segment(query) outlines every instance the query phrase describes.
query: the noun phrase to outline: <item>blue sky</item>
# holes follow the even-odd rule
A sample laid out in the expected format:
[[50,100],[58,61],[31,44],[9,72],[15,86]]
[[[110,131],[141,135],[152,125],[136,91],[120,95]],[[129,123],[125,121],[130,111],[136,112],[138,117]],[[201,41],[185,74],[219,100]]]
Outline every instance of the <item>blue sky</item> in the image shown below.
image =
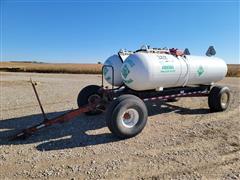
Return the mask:
[[47,62],[74,63],[95,63],[98,61],[103,61],[109,56],[117,52],[119,49],[124,48],[131,50],[135,50],[144,44],[148,44],[154,47],[173,47],[181,49],[188,47],[191,53],[197,55],[204,55],[209,45],[214,45],[217,52],[217,56],[222,58],[228,63],[239,63],[239,1],[212,1],[137,1],[86,1],[37,0],[33,1],[1,0],[1,58],[3,61],[18,60],[35,60]]

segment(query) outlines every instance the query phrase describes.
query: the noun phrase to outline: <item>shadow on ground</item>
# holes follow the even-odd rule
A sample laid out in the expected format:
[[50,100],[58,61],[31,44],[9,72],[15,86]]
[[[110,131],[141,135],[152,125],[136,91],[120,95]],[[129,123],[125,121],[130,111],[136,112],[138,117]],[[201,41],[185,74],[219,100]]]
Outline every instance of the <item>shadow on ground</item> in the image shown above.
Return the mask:
[[194,109],[186,108],[170,103],[162,101],[156,101],[158,102],[153,102],[147,103],[148,111],[148,115],[151,116],[159,114],[170,113],[174,112],[175,113],[183,115],[201,115],[210,113],[210,110],[206,108],[198,108]]
[[[2,120],[0,122],[0,145],[16,145],[23,144],[40,143],[36,148],[40,151],[45,151],[67,149],[77,147],[84,147],[93,145],[102,144],[113,142],[120,141],[120,140],[108,131],[107,133],[98,134],[92,133],[88,132],[100,129],[106,126],[104,114],[96,116],[89,116],[81,115],[77,117],[71,121],[61,124],[57,124],[46,128],[39,131],[29,138],[25,140],[9,141],[8,137],[13,135],[18,132],[22,129],[26,128],[41,122],[42,116],[41,114],[35,114],[37,115],[32,115],[10,119]],[[156,103],[147,103],[148,111],[150,117],[157,114],[168,113],[172,112],[181,114],[185,115],[204,114],[210,113],[208,109],[193,109],[183,108],[178,106],[163,102]],[[46,115],[50,118],[56,117],[68,111],[58,112],[49,113]]]

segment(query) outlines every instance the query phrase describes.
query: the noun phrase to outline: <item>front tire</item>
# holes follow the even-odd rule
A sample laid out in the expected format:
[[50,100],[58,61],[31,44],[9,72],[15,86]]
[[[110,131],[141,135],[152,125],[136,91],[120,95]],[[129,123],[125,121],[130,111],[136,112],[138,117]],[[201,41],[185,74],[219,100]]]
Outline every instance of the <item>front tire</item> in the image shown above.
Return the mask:
[[[90,103],[92,97],[93,98],[102,98],[102,96],[99,92],[99,89],[102,87],[95,85],[90,85],[85,87],[79,92],[77,100],[78,107],[81,107],[86,105]],[[94,110],[92,111],[84,113],[87,115],[95,115],[100,114],[103,112],[99,110]]]
[[210,93],[208,97],[208,104],[211,112],[219,112],[224,111],[228,108],[230,101],[230,91],[228,87],[214,86],[210,91]]
[[118,137],[123,138],[128,138],[133,137],[140,133],[144,128],[146,124],[148,115],[146,106],[143,101],[139,98],[133,95],[122,95],[112,102],[112,103],[108,109],[106,115],[106,122],[109,129],[112,133]]

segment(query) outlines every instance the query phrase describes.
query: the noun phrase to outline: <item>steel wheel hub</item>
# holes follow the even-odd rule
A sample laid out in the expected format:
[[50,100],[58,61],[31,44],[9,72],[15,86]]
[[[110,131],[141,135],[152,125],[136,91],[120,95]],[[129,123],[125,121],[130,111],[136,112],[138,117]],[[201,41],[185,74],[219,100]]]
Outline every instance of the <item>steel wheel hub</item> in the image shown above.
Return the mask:
[[126,128],[131,128],[135,126],[139,120],[139,114],[137,110],[133,109],[129,109],[125,111],[122,116],[121,119],[123,126],[128,127]]
[[88,102],[90,104],[95,104],[99,102],[101,98],[98,94],[94,94],[90,96],[89,95]]

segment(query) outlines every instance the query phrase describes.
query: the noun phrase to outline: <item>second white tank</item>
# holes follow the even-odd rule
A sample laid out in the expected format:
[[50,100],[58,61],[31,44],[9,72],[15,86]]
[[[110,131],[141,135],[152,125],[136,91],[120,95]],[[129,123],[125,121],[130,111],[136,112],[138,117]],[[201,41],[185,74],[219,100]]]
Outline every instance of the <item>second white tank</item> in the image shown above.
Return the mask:
[[221,59],[216,57],[200,56],[193,56],[189,55],[185,56],[179,56],[177,57],[170,54],[162,54],[142,52],[138,52],[130,55],[124,62],[121,68],[121,75],[126,86],[134,90],[140,91],[147,90],[152,90],[154,89],[159,90],[163,88],[170,87],[174,87],[190,85],[194,85],[205,84],[209,85],[212,83],[222,80],[226,76],[227,70],[227,66],[225,62]]

